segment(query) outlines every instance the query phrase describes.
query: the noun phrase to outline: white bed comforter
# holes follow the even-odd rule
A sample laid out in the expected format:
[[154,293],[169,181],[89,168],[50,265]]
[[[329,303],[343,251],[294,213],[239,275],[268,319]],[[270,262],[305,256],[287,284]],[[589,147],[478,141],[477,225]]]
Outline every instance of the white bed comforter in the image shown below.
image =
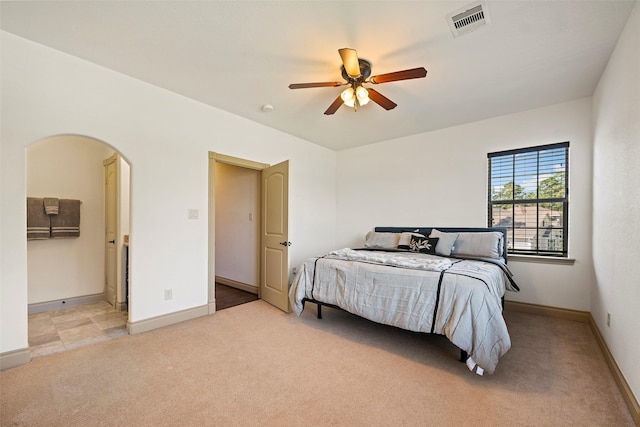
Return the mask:
[[[321,258],[311,258],[304,262],[294,280],[289,292],[291,306],[296,314],[300,315],[303,309],[303,298],[312,299],[337,306],[352,313],[376,322],[419,332],[443,334],[453,343],[468,354],[486,372],[493,373],[500,357],[508,351],[511,345],[510,339],[502,313],[501,297],[505,294],[506,279],[502,270],[496,265],[477,261],[452,259],[419,253],[403,253],[372,251],[356,251],[349,249],[335,251]],[[442,275],[438,300],[438,284]]]

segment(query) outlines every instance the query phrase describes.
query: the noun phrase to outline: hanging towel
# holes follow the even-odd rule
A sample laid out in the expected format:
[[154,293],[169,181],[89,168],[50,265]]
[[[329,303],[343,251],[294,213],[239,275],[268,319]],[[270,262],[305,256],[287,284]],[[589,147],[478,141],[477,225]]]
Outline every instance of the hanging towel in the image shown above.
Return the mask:
[[56,198],[44,198],[43,200],[44,204],[44,208],[47,215],[57,215],[59,212],[59,200]]
[[51,235],[50,222],[50,218],[45,212],[43,200],[42,198],[35,198],[27,197],[27,240],[34,240],[49,239]]
[[80,236],[80,210],[81,200],[59,199],[59,211],[57,215],[50,215],[51,227],[51,238],[72,238]]

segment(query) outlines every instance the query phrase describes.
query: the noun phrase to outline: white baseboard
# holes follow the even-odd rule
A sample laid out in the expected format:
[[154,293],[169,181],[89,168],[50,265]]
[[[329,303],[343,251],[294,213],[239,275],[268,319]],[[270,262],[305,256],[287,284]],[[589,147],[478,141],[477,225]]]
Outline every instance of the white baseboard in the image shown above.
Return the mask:
[[0,370],[8,369],[22,365],[30,362],[31,358],[29,348],[20,349],[6,352],[0,354]]
[[171,325],[202,316],[208,315],[210,310],[210,304],[192,308],[155,317],[134,322],[127,322],[128,330],[130,335],[146,332],[155,329]]
[[216,302],[214,297],[214,300],[208,304],[208,314],[214,314],[216,311]]
[[231,287],[238,289],[255,294],[259,293],[258,287],[240,282],[230,279],[218,276],[215,277],[215,282]]
[[95,302],[104,301],[106,300],[104,292],[99,294],[97,294],[68,298],[45,302],[30,304],[28,306],[28,314],[32,314],[57,310],[81,305]]

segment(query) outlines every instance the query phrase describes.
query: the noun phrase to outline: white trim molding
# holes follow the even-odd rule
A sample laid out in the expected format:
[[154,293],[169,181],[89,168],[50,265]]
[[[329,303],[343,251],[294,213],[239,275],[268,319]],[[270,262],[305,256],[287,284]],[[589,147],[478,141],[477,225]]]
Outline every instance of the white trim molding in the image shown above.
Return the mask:
[[516,262],[529,262],[547,264],[569,265],[573,265],[576,260],[572,258],[556,257],[550,257],[529,255],[515,254],[508,254],[508,260]]
[[129,334],[132,335],[149,331],[181,322],[210,314],[210,309],[209,304],[192,308],[155,317],[134,322],[128,322],[127,325]]
[[8,369],[22,365],[27,363],[31,361],[30,351],[28,347],[24,348],[6,352],[0,354],[0,371],[3,370]]

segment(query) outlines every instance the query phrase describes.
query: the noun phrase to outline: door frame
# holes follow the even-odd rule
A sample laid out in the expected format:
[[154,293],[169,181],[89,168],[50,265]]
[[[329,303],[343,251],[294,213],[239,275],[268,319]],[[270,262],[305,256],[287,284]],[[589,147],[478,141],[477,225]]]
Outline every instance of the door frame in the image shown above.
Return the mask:
[[[114,162],[116,169],[116,173],[117,177],[115,186],[116,198],[115,204],[116,214],[116,234],[115,238],[116,252],[116,294],[115,303],[113,306],[116,311],[125,311],[130,312],[129,301],[129,296],[131,291],[130,272],[129,270],[131,254],[129,246],[129,241],[131,229],[131,206],[130,202],[131,186],[131,166],[127,158],[118,151],[114,149],[114,153],[108,158],[103,160],[103,169],[105,172],[108,165]],[[103,188],[104,194],[105,232],[107,218],[106,187]],[[106,233],[105,236],[105,284],[106,282],[106,271],[108,267],[107,262]],[[106,186],[106,173],[104,176],[104,183]],[[105,289],[105,300],[106,298],[106,287]],[[122,216],[126,213],[126,217]]]
[[270,166],[269,164],[257,162],[209,151],[208,156],[209,161],[208,174],[208,230],[209,228],[208,237],[208,314],[215,314],[215,218],[215,166],[217,162],[235,166],[261,171]]
[[[104,211],[105,231],[104,235],[105,259],[105,291],[104,289],[105,298],[113,307],[116,311],[123,311],[118,303],[119,299],[118,297],[121,292],[121,276],[120,274],[122,266],[120,260],[120,223],[119,219],[120,205],[120,193],[119,189],[120,183],[120,154],[116,151],[109,157],[103,160],[104,180]],[[109,301],[107,297],[108,295],[109,257],[109,252],[112,248],[114,252],[114,266],[113,279],[115,279],[113,301]],[[110,206],[108,202],[108,196],[107,185],[109,185],[107,170],[110,165],[114,165],[115,177],[115,183],[110,184],[114,186],[113,190],[115,194],[114,206]],[[115,223],[115,230],[113,238],[113,247],[109,248],[108,237],[108,226],[109,210],[114,217],[113,220]]]

